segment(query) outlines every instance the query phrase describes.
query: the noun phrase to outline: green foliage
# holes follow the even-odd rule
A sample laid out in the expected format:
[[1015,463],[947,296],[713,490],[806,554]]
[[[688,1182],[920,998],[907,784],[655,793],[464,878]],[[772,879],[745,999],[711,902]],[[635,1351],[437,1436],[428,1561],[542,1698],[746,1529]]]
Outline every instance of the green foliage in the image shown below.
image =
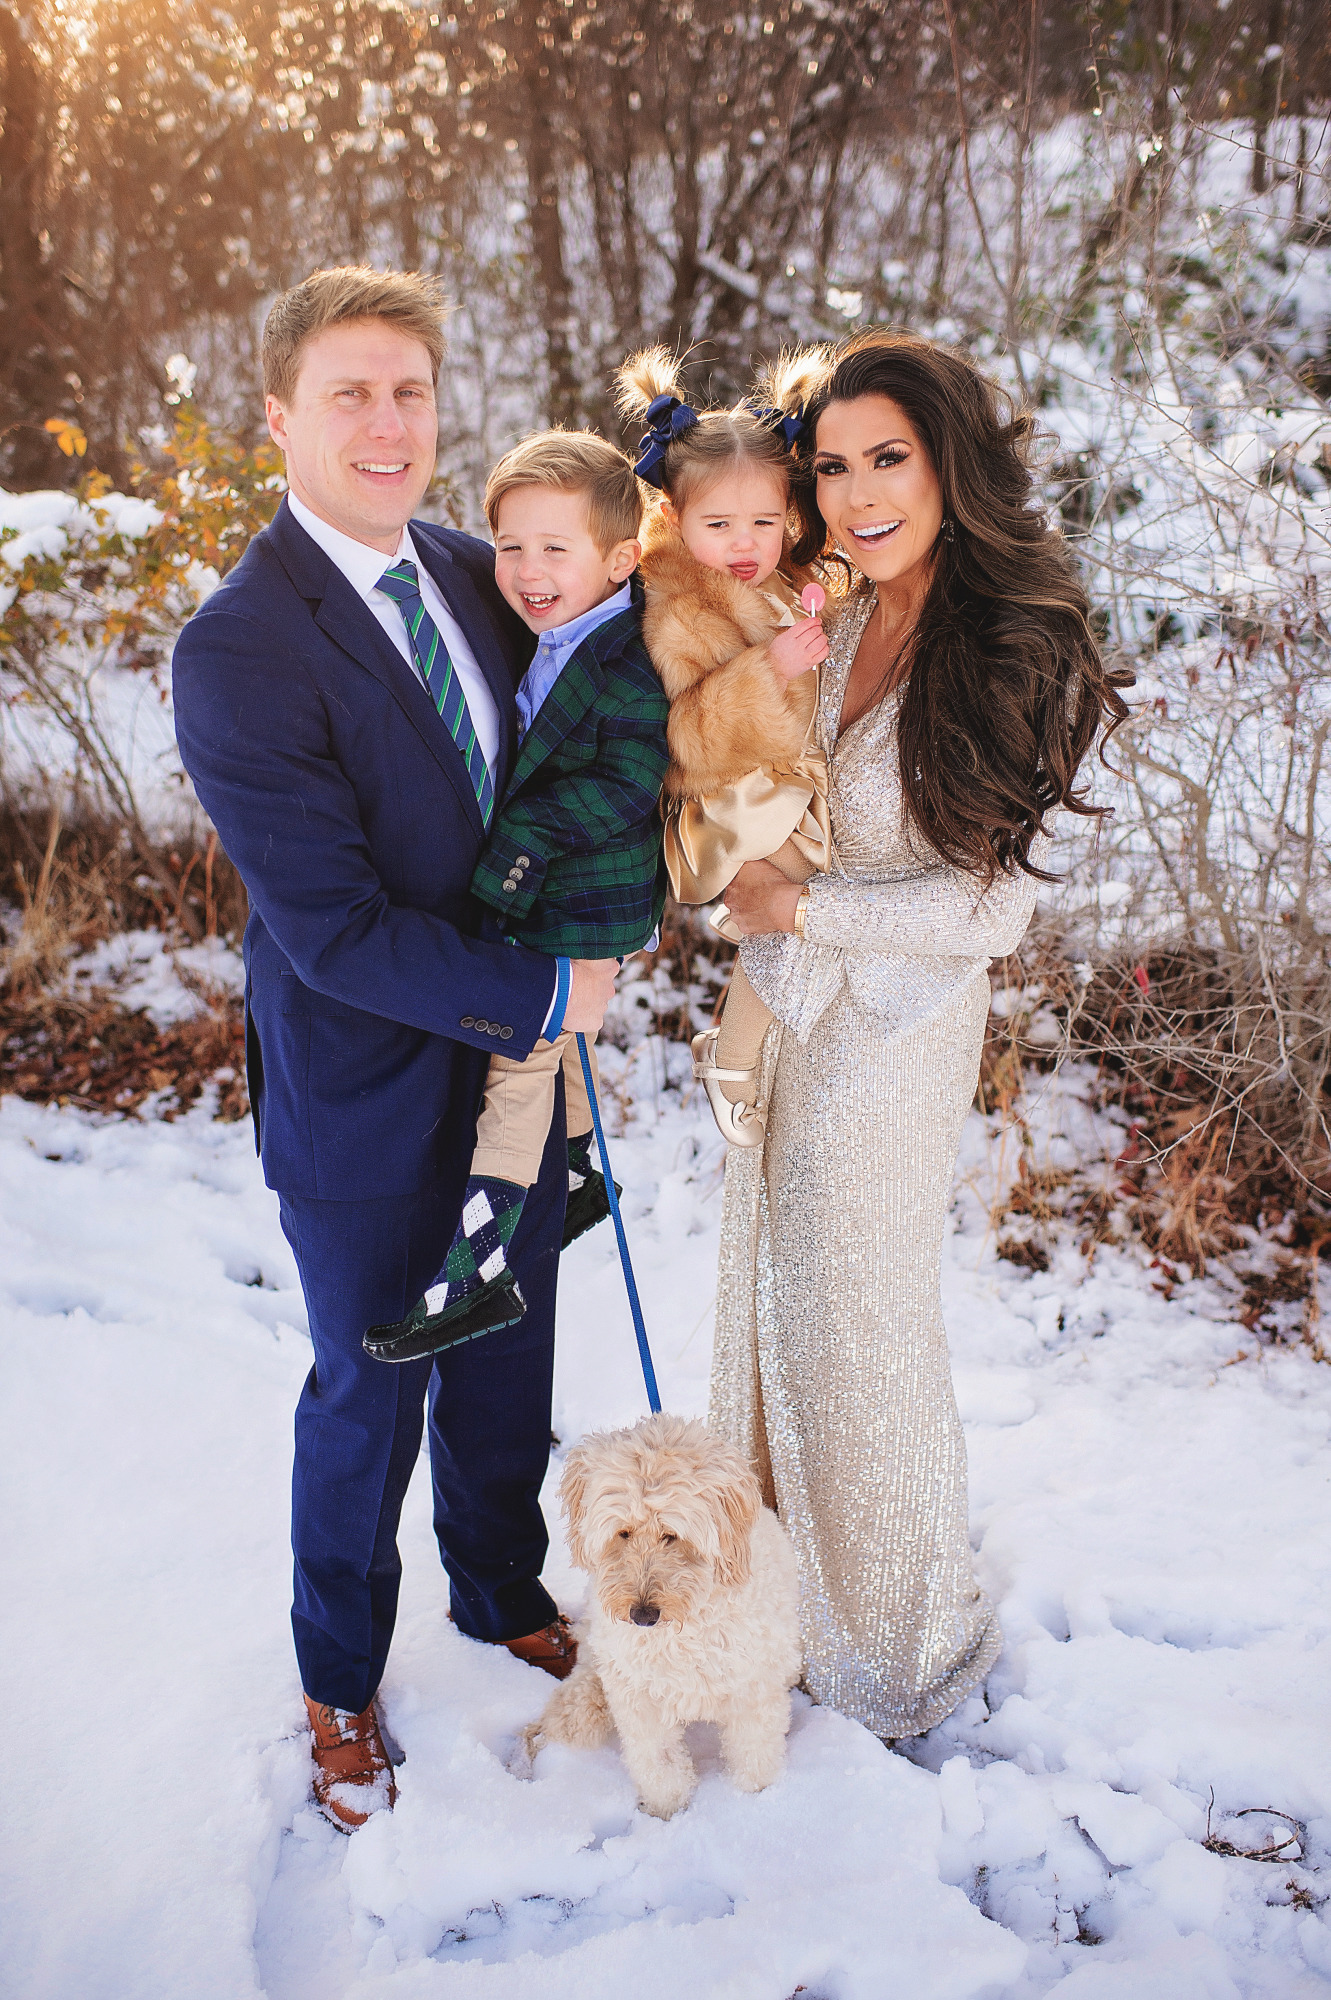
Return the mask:
[[[55,799],[66,788],[86,819],[90,811],[120,832],[148,884],[190,935],[203,935],[198,913],[185,901],[183,882],[146,824],[135,789],[131,743],[116,720],[107,668],[140,669],[156,675],[180,627],[277,509],[283,487],[279,455],[270,444],[252,448],[211,429],[190,405],[179,412],[161,472],[138,468],[135,496],[115,492],[104,473],[87,472],[72,496],[53,496],[46,525],[26,530],[0,529],[0,701],[64,736],[69,752],[61,759]],[[28,539],[21,561],[4,560],[5,546]]]
[[174,594],[184,573],[198,575],[197,565],[221,578],[239,561],[253,536],[272,519],[285,489],[281,452],[270,442],[251,447],[210,426],[189,403],[179,412],[165,454],[170,470],[157,476],[136,465],[135,489],[161,512],[159,522],[133,546],[131,590],[134,608],[123,629],[129,635],[150,630],[159,612],[174,607]]
[[[135,466],[135,499],[114,493],[104,473],[85,473],[76,490],[78,508],[62,531],[63,549],[28,553],[14,573],[17,590],[0,619],[0,659],[10,668],[77,641],[122,665],[151,665],[208,589],[239,561],[254,534],[272,518],[284,489],[281,455],[271,443],[251,447],[211,427],[191,404],[181,408],[164,451],[165,470]],[[16,538],[11,529],[0,531],[0,543]]]

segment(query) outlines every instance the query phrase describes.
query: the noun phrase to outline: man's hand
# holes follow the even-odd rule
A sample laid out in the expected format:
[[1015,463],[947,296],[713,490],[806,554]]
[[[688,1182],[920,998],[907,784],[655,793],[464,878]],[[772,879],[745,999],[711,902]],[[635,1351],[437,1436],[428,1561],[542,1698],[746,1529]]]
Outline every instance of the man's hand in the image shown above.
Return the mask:
[[744,864],[724,892],[724,900],[735,927],[746,936],[782,931],[793,932],[795,911],[804,884],[790,881],[771,861],[760,859]]
[[792,681],[813,668],[827,657],[829,648],[821,620],[817,618],[802,618],[780,632],[769,644],[768,651],[777,677],[784,682]]
[[601,960],[572,959],[570,989],[562,1026],[565,1031],[592,1034],[600,1031],[606,1009],[613,994],[619,963],[616,958]]

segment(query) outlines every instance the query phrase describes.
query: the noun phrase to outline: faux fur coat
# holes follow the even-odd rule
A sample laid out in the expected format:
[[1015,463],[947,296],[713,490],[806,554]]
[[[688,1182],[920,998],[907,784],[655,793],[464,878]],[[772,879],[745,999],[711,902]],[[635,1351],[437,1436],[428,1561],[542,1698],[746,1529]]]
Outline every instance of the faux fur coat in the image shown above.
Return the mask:
[[705,798],[758,768],[791,765],[801,754],[816,699],[818,677],[807,673],[783,685],[773,668],[767,649],[781,628],[779,615],[761,589],[704,566],[690,554],[676,530],[657,511],[645,523],[640,571],[645,587],[644,640],[670,703],[667,737],[671,760],[664,787],[666,799]]

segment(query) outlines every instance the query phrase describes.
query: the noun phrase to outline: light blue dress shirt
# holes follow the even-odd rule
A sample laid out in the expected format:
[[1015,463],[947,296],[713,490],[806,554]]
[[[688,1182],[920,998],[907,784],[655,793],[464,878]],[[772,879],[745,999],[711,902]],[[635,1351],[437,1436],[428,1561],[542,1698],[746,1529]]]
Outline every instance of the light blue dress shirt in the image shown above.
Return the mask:
[[540,633],[536,652],[518,688],[515,699],[520,737],[524,737],[571,655],[584,638],[606,621],[631,606],[631,588],[627,582],[613,595],[561,626]]

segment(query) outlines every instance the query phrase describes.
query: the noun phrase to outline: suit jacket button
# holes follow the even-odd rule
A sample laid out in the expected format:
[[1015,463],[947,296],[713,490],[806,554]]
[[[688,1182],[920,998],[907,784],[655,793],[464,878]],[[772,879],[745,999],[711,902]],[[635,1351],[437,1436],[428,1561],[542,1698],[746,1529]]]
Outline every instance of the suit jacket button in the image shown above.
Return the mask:
[[472,1024],[478,1033],[488,1033],[489,1029],[489,1022],[477,1016]]
[[525,869],[531,865],[531,861],[530,857],[524,854],[517,857],[516,866],[521,869]]
[[475,1018],[469,1015],[461,1018],[459,1025],[466,1029],[474,1028],[476,1025]]
[[514,1032],[511,1026],[506,1025],[500,1028],[500,1038],[506,1041],[512,1038]]
[[505,879],[501,885],[502,891],[506,893],[514,893],[518,887],[517,882],[511,879]]
[[493,1023],[487,1024],[487,1034],[491,1036],[500,1036],[501,1030],[499,1024]]

